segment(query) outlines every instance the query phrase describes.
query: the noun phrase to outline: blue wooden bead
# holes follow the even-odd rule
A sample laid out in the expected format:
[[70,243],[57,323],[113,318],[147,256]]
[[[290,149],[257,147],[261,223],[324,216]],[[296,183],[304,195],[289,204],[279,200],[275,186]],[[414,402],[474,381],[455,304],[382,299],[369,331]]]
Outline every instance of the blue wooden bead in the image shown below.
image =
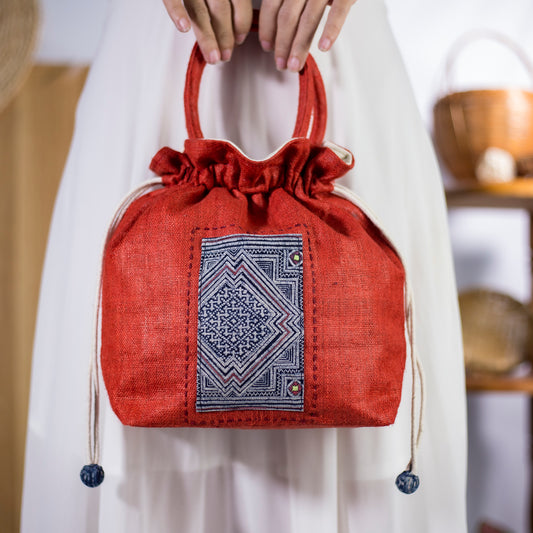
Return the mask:
[[415,492],[418,488],[420,483],[418,475],[413,474],[410,470],[406,470],[399,475],[396,480],[396,485],[398,489],[402,492],[406,494],[411,494]]
[[80,473],[80,477],[82,482],[87,486],[93,488],[99,486],[103,482],[104,478],[104,470],[100,465],[96,464],[90,464],[83,467]]

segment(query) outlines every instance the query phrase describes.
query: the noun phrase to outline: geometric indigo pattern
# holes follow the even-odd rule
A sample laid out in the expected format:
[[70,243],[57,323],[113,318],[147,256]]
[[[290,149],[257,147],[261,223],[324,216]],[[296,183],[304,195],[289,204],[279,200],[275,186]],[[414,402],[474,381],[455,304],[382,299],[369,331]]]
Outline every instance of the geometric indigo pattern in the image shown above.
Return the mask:
[[298,234],[272,235],[235,234],[216,238],[203,238],[199,282],[198,319],[197,389],[196,411],[259,410],[304,411],[304,344],[302,235]]

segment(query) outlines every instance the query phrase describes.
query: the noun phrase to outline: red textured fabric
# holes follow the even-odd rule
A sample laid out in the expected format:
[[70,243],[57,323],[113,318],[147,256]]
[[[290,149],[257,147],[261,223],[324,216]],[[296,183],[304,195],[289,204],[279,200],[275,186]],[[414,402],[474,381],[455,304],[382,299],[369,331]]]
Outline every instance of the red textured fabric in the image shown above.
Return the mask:
[[[163,179],[164,187],[143,196],[130,205],[107,245],[103,265],[101,367],[112,408],[124,424],[136,426],[184,426],[261,428],[341,426],[379,426],[393,424],[400,400],[406,353],[404,296],[405,275],[402,263],[381,232],[359,208],[332,193],[333,181],[354,166],[343,161],[329,148],[321,145],[326,119],[325,95],[318,70],[311,56],[300,76],[300,99],[296,135],[268,159],[260,161],[249,159],[229,141],[202,138],[197,111],[198,88],[203,64],[196,46],[188,70],[185,99],[189,137],[182,153],[163,147],[152,160],[151,169]],[[197,378],[198,294],[202,239],[239,234],[270,235],[301,234],[303,243],[304,391],[303,412],[265,409],[201,412],[196,410]],[[310,139],[301,133],[310,130]]]

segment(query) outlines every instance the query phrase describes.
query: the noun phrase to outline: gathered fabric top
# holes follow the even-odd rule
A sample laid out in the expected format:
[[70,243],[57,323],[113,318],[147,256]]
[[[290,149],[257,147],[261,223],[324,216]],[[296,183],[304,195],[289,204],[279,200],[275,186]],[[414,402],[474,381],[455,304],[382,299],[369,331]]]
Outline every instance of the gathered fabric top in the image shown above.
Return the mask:
[[167,147],[161,148],[151,161],[150,169],[162,178],[165,185],[204,185],[208,191],[215,187],[225,187],[231,191],[237,190],[246,195],[261,193],[269,193],[278,188],[282,188],[292,195],[299,191],[307,196],[314,197],[321,193],[333,191],[332,181],[342,176],[354,166],[354,157],[348,150],[329,143],[319,145],[304,137],[290,139],[273,154],[264,160],[249,159],[239,148],[229,141],[217,139],[187,139],[182,153]]

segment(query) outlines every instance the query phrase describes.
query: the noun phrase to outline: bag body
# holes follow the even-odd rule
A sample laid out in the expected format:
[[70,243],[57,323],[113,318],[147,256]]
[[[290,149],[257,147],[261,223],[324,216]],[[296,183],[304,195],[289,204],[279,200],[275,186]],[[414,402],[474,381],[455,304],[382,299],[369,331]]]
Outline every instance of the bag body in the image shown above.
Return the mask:
[[406,355],[406,302],[405,273],[400,257],[382,231],[361,208],[334,193],[333,181],[354,167],[351,152],[323,140],[327,114],[324,89],[318,68],[310,55],[300,75],[299,108],[293,138],[264,160],[251,160],[229,141],[202,138],[197,109],[199,85],[204,62],[196,45],[187,72],[185,107],[189,136],[182,153],[163,147],[154,158],[150,168],[161,177],[161,186],[127,204],[109,235],[103,259],[101,349],[102,372],[112,408],[124,424],[135,426],[187,426],[252,428],[374,426],[393,424],[400,400]]

